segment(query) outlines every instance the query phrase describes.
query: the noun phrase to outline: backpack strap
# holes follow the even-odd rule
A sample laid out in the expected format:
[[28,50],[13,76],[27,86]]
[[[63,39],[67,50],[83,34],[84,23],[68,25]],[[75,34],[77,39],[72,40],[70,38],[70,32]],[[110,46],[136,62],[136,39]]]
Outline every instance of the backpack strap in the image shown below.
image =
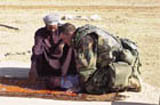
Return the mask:
[[121,43],[123,47],[123,49],[128,49],[126,50],[130,51],[133,56],[134,58],[135,56],[135,59],[132,64],[132,71],[135,72],[135,68],[137,70],[140,75],[141,73],[139,68],[141,67],[141,64],[142,66],[139,55],[138,48],[135,42],[134,42],[129,39],[124,38],[120,38]]
[[139,55],[139,52],[137,50],[137,55],[135,60],[132,66],[132,70],[134,71],[136,71],[134,69],[136,68],[139,74],[141,74],[140,69],[138,69],[142,66]]

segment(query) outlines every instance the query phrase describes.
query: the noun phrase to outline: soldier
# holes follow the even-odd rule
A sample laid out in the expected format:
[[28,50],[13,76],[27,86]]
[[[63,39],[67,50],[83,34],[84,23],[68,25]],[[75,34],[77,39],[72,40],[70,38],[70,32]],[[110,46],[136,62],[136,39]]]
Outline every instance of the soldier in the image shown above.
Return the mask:
[[[94,93],[98,94],[103,93],[114,91],[118,91],[126,89],[131,89],[137,91],[139,91],[141,87],[140,85],[140,81],[138,73],[136,71],[132,65],[133,65],[136,57],[125,47],[122,45],[122,41],[119,39],[103,30],[91,25],[87,25],[80,27],[77,30],[74,25],[67,23],[61,27],[61,31],[60,36],[66,44],[67,44],[75,49],[76,57],[76,61],[77,71],[79,72],[80,76],[80,81],[82,88],[86,90],[89,93]],[[123,63],[119,62],[122,61]]]

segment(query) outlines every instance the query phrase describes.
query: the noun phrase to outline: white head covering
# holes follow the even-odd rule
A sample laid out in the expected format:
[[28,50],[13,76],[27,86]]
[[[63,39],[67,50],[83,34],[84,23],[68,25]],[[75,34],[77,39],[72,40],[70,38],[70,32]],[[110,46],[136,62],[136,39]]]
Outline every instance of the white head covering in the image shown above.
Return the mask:
[[60,15],[57,13],[53,13],[51,14],[50,14],[44,17],[43,19],[45,24],[48,25],[58,25],[56,24],[61,23]]

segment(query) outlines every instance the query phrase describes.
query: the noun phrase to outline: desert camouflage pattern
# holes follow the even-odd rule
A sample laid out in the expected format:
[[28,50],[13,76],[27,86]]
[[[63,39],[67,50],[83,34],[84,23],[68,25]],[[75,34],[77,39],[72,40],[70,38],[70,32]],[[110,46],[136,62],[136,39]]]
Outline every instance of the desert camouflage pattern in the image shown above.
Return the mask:
[[102,69],[98,69],[88,80],[85,85],[85,88],[88,93],[97,94],[101,94],[109,92],[127,91],[133,91],[137,92],[141,91],[142,86],[141,88],[142,81],[140,77],[140,75],[137,71],[133,71],[131,67],[131,66],[126,63],[122,62],[117,62],[119,63],[113,63],[113,64]]
[[[76,60],[79,65],[80,71],[84,76],[85,74],[86,80],[87,80],[90,74],[92,74],[97,68],[97,66],[102,68],[111,63],[111,62],[115,60],[116,56],[117,55],[113,55],[113,53],[117,53],[121,51],[122,49],[122,47],[119,40],[118,40],[112,35],[104,31],[103,30],[91,25],[86,25],[77,29],[76,33],[75,38],[73,38],[72,43],[76,50],[78,55],[77,56]],[[89,73],[86,74],[86,72],[87,72]],[[83,73],[84,71],[85,73]]]
[[[117,38],[114,36],[108,33],[103,30],[91,25],[84,25],[86,26],[79,27],[76,32],[75,34],[76,34],[72,41],[72,43],[75,49],[77,54],[76,59],[77,66],[80,74],[84,79],[86,83],[85,86],[87,92],[92,93],[103,93],[115,90],[120,90],[125,88],[131,84],[130,82],[126,83],[126,81],[129,81],[129,77],[136,77],[134,76],[130,76],[134,74],[135,70],[134,68],[136,67],[134,62],[136,59],[136,55],[132,54],[132,53],[129,48],[125,46],[125,47],[122,45],[128,45],[122,40],[124,39]],[[126,63],[126,71],[122,69],[122,73],[119,74],[119,70],[121,71],[117,65],[113,64],[115,62],[119,62],[117,61],[122,61]],[[123,74],[123,71],[127,73],[125,74],[124,72],[124,76],[122,76],[123,80],[121,82],[121,76],[119,76]],[[139,81],[139,78],[137,80]],[[139,82],[137,84],[139,85]],[[121,43],[124,42],[123,44]]]

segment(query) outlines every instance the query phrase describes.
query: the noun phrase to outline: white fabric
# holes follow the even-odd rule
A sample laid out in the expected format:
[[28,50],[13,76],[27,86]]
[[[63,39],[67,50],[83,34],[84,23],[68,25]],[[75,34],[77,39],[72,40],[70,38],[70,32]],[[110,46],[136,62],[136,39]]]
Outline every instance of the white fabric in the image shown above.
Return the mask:
[[60,15],[57,13],[52,13],[54,14],[50,14],[44,17],[43,19],[45,24],[48,25],[58,25],[56,24],[60,23]]

